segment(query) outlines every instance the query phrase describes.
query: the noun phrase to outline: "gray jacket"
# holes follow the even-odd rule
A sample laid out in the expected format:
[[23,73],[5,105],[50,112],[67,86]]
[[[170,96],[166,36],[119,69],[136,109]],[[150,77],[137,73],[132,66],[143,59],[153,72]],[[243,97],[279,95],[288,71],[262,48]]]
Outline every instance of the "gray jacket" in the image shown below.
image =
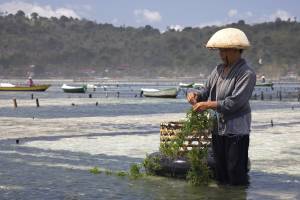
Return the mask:
[[[198,101],[206,101],[208,100],[217,101],[217,111],[220,115],[225,125],[229,125],[233,127],[225,127],[225,132],[229,134],[246,134],[250,132],[251,114],[251,110],[249,100],[252,94],[254,87],[256,83],[256,75],[254,71],[247,65],[245,59],[240,59],[231,67],[230,71],[226,77],[222,77],[223,68],[223,64],[218,65],[212,72],[207,81],[205,87],[198,95]],[[241,124],[238,123],[246,124],[245,127],[239,127]],[[237,130],[243,133],[233,133]]]

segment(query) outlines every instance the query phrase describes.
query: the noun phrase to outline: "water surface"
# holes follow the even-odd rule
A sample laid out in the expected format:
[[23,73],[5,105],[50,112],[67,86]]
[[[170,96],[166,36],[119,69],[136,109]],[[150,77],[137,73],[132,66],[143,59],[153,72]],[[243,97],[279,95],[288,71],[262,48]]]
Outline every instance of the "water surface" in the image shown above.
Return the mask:
[[[158,151],[159,141],[159,123],[163,121],[179,120],[185,117],[185,113],[189,106],[184,99],[184,94],[180,95],[178,99],[151,99],[135,97],[140,86],[118,86],[121,93],[120,99],[113,95],[115,88],[107,91],[112,95],[106,97],[106,91],[97,91],[93,93],[93,98],[88,98],[88,94],[66,94],[61,92],[59,86],[55,86],[44,93],[34,93],[35,98],[39,98],[41,107],[37,108],[29,93],[1,93],[0,106],[0,176],[0,199],[126,199],[300,199],[300,106],[299,102],[259,101],[252,101],[253,117],[249,156],[252,162],[252,168],[250,172],[250,185],[246,187],[219,186],[213,183],[208,186],[196,187],[190,185],[186,181],[159,177],[148,177],[136,180],[101,174],[95,175],[88,172],[94,165],[104,169],[119,170],[128,170],[131,164],[141,162],[147,153]],[[18,108],[14,110],[11,98],[18,98]],[[269,123],[272,119],[274,126]],[[19,144],[15,143],[19,138]]]

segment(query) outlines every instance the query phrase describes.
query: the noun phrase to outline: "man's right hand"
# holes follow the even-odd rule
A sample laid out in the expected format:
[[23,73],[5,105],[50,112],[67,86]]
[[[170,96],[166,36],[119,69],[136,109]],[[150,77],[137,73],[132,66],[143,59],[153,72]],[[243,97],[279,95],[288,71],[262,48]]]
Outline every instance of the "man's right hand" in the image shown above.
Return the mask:
[[187,95],[187,99],[190,104],[193,105],[197,103],[197,100],[198,96],[196,92],[189,92]]

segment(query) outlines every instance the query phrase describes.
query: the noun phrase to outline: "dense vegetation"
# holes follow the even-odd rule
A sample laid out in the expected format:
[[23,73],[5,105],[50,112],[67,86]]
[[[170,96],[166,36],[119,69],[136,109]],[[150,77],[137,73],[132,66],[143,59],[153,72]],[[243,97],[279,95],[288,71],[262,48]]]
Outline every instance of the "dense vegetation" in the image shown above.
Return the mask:
[[[208,74],[219,61],[217,51],[209,51],[203,47],[211,35],[222,27],[215,26],[199,28],[186,27],[181,32],[170,29],[163,33],[148,25],[144,27],[137,28],[121,26],[117,28],[110,24],[98,24],[92,21],[69,18],[63,16],[59,18],[44,18],[33,12],[30,17],[26,17],[23,11],[17,12],[19,13],[0,16],[0,68],[2,77],[15,76],[25,77],[28,71],[34,71],[36,77],[62,76],[69,77],[82,76],[93,73],[99,76],[119,77],[128,75],[133,76],[154,77],[163,76],[172,77],[204,74]],[[252,45],[251,49],[245,52],[245,56],[250,64],[259,72],[275,77],[286,74],[290,70],[300,74],[300,23],[293,20],[284,21],[277,19],[276,21],[252,25],[246,24],[242,19],[236,23],[226,25],[226,27],[239,27],[248,35]],[[262,61],[260,65],[259,58]]]

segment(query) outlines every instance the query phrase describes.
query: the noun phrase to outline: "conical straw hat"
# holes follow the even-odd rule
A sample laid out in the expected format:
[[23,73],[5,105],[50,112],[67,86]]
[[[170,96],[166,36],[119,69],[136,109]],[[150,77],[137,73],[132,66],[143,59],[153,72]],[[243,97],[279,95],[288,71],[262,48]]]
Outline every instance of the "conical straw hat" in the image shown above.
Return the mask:
[[207,48],[230,48],[245,49],[249,47],[251,45],[250,44],[247,37],[244,32],[239,29],[235,28],[225,28],[216,32],[209,40],[206,45]]

